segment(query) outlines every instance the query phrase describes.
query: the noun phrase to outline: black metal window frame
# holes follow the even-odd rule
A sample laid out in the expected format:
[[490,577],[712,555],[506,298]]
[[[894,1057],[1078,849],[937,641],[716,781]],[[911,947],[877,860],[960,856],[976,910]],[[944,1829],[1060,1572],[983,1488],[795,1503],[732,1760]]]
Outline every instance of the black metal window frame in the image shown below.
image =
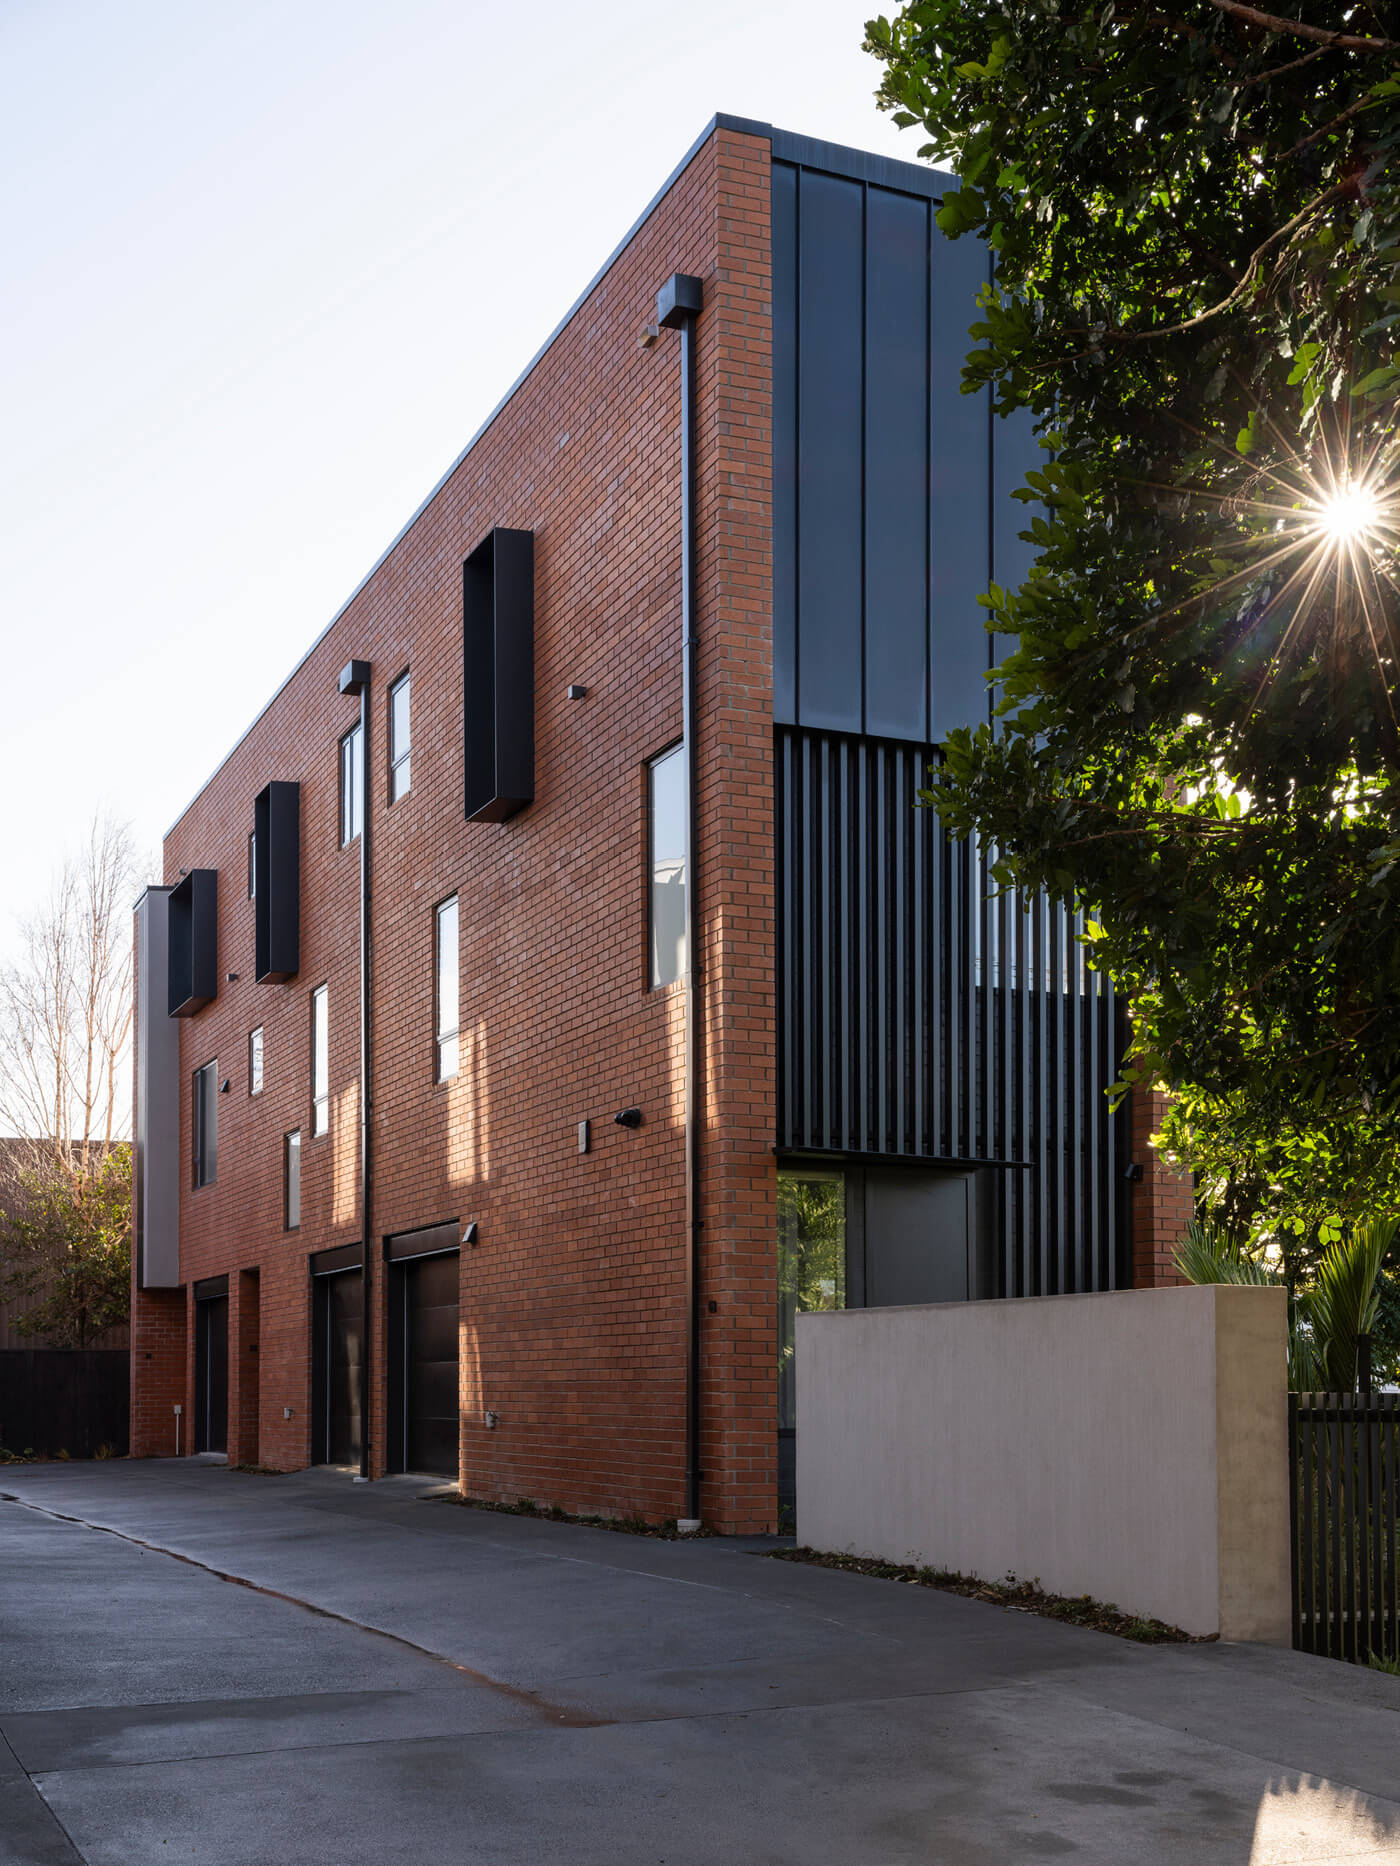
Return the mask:
[[[406,668],[388,687],[387,702],[388,801],[391,806],[411,791],[412,708],[411,687],[411,668]],[[406,741],[400,746],[396,731],[396,702],[401,691],[405,691],[407,702]],[[404,774],[400,788],[400,773]]]
[[250,1098],[263,1094],[264,1081],[265,1047],[264,1027],[260,1025],[250,1030],[248,1039],[249,1091]]
[[283,1134],[283,1146],[284,1231],[299,1231],[301,1215],[301,1131],[298,1127]]
[[217,1182],[217,1059],[212,1059],[192,1072],[192,1117],[191,1124],[192,1146],[192,1187],[197,1190]]
[[338,740],[339,847],[346,848],[358,839],[362,829],[365,804],[365,762],[361,723],[357,720]]
[[[310,996],[309,1036],[310,1040],[310,1073],[311,1139],[323,1137],[329,1132],[329,1029],[328,984],[324,981],[312,989]],[[320,1065],[318,1050],[324,1047],[324,1069]],[[318,1044],[318,1033],[323,1035],[324,1045]]]
[[[658,976],[655,915],[655,863],[654,840],[655,818],[655,774],[658,768],[674,757],[680,759],[683,779],[685,775],[685,740],[682,736],[648,758],[643,766],[643,854],[645,899],[644,922],[644,979],[648,992],[664,992],[684,983],[685,965],[673,977],[662,980]],[[682,919],[684,914],[684,890],[690,884],[682,856]]]
[[[434,1082],[443,1083],[455,1079],[460,1069],[460,896],[455,892],[435,904],[433,911]],[[445,1027],[442,996],[443,916],[448,907],[454,909],[453,967],[457,983],[457,999],[456,1014],[450,1028]],[[450,1043],[455,1061],[451,1070],[444,1069],[444,1054]]]

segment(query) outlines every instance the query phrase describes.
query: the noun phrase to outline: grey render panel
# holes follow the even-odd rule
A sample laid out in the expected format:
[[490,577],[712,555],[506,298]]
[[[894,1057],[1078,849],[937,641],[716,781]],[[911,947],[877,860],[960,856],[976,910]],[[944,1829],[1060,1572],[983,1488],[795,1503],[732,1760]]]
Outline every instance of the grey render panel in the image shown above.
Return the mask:
[[776,722],[926,743],[989,717],[992,644],[979,600],[991,580],[1021,582],[1027,553],[1017,536],[1027,514],[1009,495],[1037,456],[1028,424],[993,421],[989,393],[961,394],[961,369],[988,266],[987,248],[979,239],[946,240],[933,224],[936,197],[947,181],[933,171],[861,157],[799,138],[774,135],[772,181],[774,436],[774,709]]
[[180,1075],[179,1024],[167,1015],[169,888],[148,887],[135,910],[138,1023],[136,1032],[134,1182],[134,1247],[138,1288],[175,1287],[180,1283],[178,1243]]

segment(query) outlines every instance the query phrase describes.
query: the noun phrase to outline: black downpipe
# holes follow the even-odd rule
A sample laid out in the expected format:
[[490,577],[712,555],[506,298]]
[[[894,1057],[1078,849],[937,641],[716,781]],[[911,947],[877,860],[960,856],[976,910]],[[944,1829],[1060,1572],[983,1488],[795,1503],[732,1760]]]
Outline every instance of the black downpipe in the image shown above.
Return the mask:
[[683,719],[687,777],[685,870],[685,1029],[686,1077],[685,1097],[686,1233],[686,1513],[691,1522],[700,1521],[700,1257],[701,1207],[700,1111],[702,1084],[699,996],[701,973],[698,931],[698,637],[696,615],[695,322],[704,298],[701,279],[676,273],[661,290],[657,304],[657,327],[679,329],[681,346],[681,539]]
[[360,1422],[361,1426],[360,1479],[368,1482],[370,1472],[372,1297],[371,1200],[372,1186],[371,1149],[372,1126],[371,1015],[371,970],[372,948],[370,838],[371,823],[369,682],[368,671],[360,690],[362,816],[360,846],[360,1122],[362,1245],[362,1331],[360,1347]]

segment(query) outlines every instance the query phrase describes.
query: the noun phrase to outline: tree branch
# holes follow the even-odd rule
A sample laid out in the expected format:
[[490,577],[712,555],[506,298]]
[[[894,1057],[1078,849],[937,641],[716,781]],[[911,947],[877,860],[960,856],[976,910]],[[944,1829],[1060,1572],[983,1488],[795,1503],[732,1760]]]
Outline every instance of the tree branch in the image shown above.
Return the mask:
[[1400,41],[1336,32],[1266,13],[1239,0],[1208,0],[1217,10],[1273,33],[1285,34],[1318,43],[1330,49],[1381,52],[1400,50]]

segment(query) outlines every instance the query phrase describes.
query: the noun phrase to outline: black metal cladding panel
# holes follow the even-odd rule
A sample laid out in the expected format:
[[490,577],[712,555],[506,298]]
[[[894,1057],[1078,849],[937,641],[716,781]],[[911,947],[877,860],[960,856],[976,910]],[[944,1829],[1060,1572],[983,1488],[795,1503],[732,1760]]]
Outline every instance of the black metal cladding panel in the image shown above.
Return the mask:
[[168,1013],[172,1016],[192,1016],[217,996],[217,870],[193,869],[170,890],[168,930]]
[[254,803],[255,937],[255,977],[258,982],[284,982],[299,971],[300,838],[300,786],[297,782],[273,781],[259,793]]
[[497,527],[465,561],[463,627],[464,687],[464,810],[467,820],[504,821],[530,804],[534,798],[533,579],[533,532]]
[[776,160],[772,167],[775,719],[783,723],[924,742],[988,717],[991,646],[979,600],[997,569],[993,534],[1014,541],[1025,511],[1003,495],[1025,472],[1024,434],[994,474],[1004,424],[992,422],[989,394],[961,395],[961,370],[987,269],[987,248],[977,240],[948,241],[935,229],[929,198]]
[[1038,898],[1029,901],[993,889],[984,852],[946,836],[934,812],[915,807],[933,753],[928,747],[779,728],[777,739],[779,1145],[785,1150],[1008,1165],[1001,1181],[1000,1294],[1036,1294],[1112,1288],[1125,1281],[1121,1119],[1111,1113],[1103,1090],[1117,1077],[1122,1033],[1110,983],[1085,965],[1079,918]]

